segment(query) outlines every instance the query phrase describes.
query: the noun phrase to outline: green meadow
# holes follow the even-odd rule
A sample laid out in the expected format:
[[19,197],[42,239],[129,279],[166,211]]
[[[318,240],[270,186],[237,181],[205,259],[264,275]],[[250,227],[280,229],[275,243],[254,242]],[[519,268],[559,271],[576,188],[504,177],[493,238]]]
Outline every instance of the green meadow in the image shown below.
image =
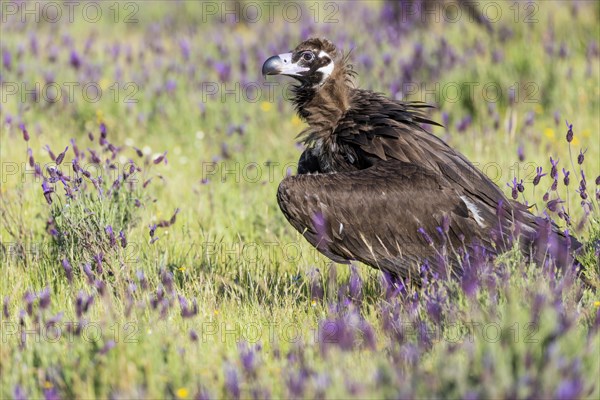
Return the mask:
[[[435,2],[429,15],[418,0],[394,13],[391,2],[222,2],[162,1],[101,3],[98,10],[84,2],[70,10],[63,3],[30,2],[26,5],[3,1],[0,32],[1,70],[0,292],[3,303],[0,352],[1,398],[501,398],[600,398],[599,210],[600,172],[600,3],[584,1],[482,2],[480,9],[491,22],[490,29],[469,17],[460,2]],[[336,265],[313,249],[281,214],[275,197],[279,181],[295,171],[302,149],[295,137],[305,127],[288,100],[290,79],[260,76],[262,63],[271,55],[287,52],[309,36],[325,36],[350,55],[357,74],[356,85],[405,100],[425,101],[436,106],[430,116],[446,126],[429,128],[470,159],[510,196],[513,179],[524,182],[518,200],[545,214],[584,243],[580,270],[557,271],[552,264],[529,264],[516,249],[484,263],[470,280],[449,281],[425,274],[423,287],[392,287],[380,272],[359,263]],[[557,161],[557,188],[552,188],[551,159]],[[567,122],[572,125],[573,139],[567,142]],[[560,200],[554,212],[547,207],[551,200]]]

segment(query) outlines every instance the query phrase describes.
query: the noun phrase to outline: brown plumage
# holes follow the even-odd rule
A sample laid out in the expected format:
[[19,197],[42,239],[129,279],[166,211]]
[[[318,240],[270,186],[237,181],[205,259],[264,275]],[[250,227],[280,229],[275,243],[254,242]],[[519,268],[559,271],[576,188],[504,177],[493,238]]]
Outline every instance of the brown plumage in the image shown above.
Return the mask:
[[390,99],[381,94],[352,87],[354,72],[347,59],[327,39],[309,39],[298,46],[293,52],[272,57],[263,64],[263,75],[280,74],[294,77],[300,82],[294,89],[293,101],[300,117],[309,125],[300,135],[306,147],[299,160],[298,175],[285,178],[280,184],[277,195],[279,206],[290,223],[314,246],[326,256],[337,262],[360,261],[396,276],[416,278],[420,263],[426,260],[436,268],[443,268],[449,260],[454,275],[460,275],[464,257],[477,246],[482,246],[490,255],[508,247],[515,230],[521,235],[521,247],[525,253],[540,261],[547,257],[546,246],[535,246],[541,241],[553,243],[551,253],[562,265],[571,261],[569,246],[576,248],[580,246],[576,240],[561,233],[550,222],[534,216],[523,206],[508,200],[500,189],[462,155],[423,128],[422,124],[437,125],[422,112],[430,106],[422,103],[409,103]]

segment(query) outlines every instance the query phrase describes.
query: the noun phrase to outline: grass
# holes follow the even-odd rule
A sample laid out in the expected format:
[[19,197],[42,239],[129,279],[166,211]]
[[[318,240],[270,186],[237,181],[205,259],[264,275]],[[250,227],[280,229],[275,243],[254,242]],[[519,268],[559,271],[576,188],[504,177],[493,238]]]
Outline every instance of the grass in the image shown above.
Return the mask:
[[[600,174],[598,40],[598,3],[581,3],[575,16],[565,12],[561,2],[537,2],[539,23],[514,22],[510,3],[502,3],[503,15],[490,36],[478,24],[438,22],[426,26],[410,20],[399,41],[377,2],[339,3],[338,24],[315,23],[307,2],[303,21],[287,25],[281,16],[253,24],[203,20],[202,3],[140,3],[135,25],[115,21],[107,9],[97,24],[77,17],[73,23],[19,23],[14,18],[2,27],[1,49],[12,54],[2,70],[1,148],[2,162],[0,243],[3,257],[0,287],[4,306],[0,352],[1,396],[35,398],[348,397],[528,397],[597,398],[600,305],[596,287],[586,287],[570,273],[527,264],[516,249],[483,266],[472,283],[430,280],[425,286],[394,293],[382,276],[364,265],[336,266],[320,255],[286,222],[275,202],[276,187],[300,156],[293,138],[303,127],[277,85],[271,99],[258,72],[266,56],[289,50],[308,33],[328,36],[347,50],[351,47],[360,85],[390,94],[392,86],[409,82],[428,85],[411,94],[411,99],[433,101],[449,119],[448,127],[433,130],[473,161],[510,195],[506,182],[524,178],[526,190],[519,197],[545,211],[543,196],[552,183],[548,175],[534,187],[535,166],[550,172],[549,156],[559,159],[559,187],[549,198],[562,197],[574,223],[571,229],[586,245],[586,274],[597,283],[599,263],[593,245],[599,237],[595,177]],[[27,148],[42,167],[51,162],[45,144],[57,155],[70,146],[60,169],[72,178],[73,137],[80,151],[95,150],[102,162],[92,162],[89,152],[81,162],[95,178],[103,177],[101,196],[86,177],[75,199],[66,199],[62,183],[56,182],[51,205],[43,197],[40,178],[28,164]],[[104,92],[98,102],[87,101],[78,90],[73,102],[22,99],[22,84],[47,88],[48,74],[64,89],[64,82],[97,82]],[[479,91],[452,102],[443,87],[491,83],[501,87],[502,96],[493,103]],[[577,191],[581,167],[586,171],[587,189],[594,210],[579,231],[575,228],[585,214]],[[250,102],[236,83],[258,82],[263,97]],[[114,180],[130,169],[130,158],[137,170],[109,194]],[[121,150],[112,152],[99,143],[101,123],[107,127],[106,140]],[[567,145],[565,119],[574,125],[575,139]],[[508,91],[516,82],[520,96],[511,104]],[[561,168],[571,171],[571,185],[564,186]],[[220,63],[230,64],[231,74],[219,77]],[[456,126],[468,115],[472,122],[460,133]],[[580,148],[587,149],[582,167],[576,161]],[[423,45],[423,61],[416,64],[417,45]],[[215,83],[219,91],[213,98],[206,83]],[[23,123],[31,139],[25,143],[19,124]],[[164,221],[164,227],[157,227],[152,241],[149,228]],[[501,62],[491,58],[495,50],[503,52]],[[521,97],[534,87],[531,103]],[[73,268],[70,282],[62,260]],[[167,162],[153,163],[166,150]],[[502,42],[501,29],[513,32]],[[554,213],[549,213],[562,227],[566,224]],[[565,57],[558,56],[561,44],[567,49]],[[440,47],[444,37],[452,52]],[[17,83],[19,95],[9,94]],[[74,67],[73,51],[81,62]],[[222,98],[225,89],[236,93]],[[526,156],[519,162],[518,147]],[[371,68],[360,56],[370,57]],[[386,67],[382,55],[392,58]],[[136,103],[125,103],[128,94]],[[30,49],[37,40],[37,54]]]

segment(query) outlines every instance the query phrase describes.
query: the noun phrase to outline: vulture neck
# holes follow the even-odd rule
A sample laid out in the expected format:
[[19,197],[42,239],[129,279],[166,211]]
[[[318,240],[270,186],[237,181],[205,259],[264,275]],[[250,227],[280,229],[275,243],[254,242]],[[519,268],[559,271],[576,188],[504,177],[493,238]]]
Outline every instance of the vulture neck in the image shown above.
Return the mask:
[[331,134],[350,106],[350,96],[352,89],[348,75],[341,71],[335,71],[322,86],[317,88],[300,86],[295,91],[295,95],[294,102],[299,116],[306,121],[309,127],[300,134],[306,144],[310,145],[316,140],[325,138]]

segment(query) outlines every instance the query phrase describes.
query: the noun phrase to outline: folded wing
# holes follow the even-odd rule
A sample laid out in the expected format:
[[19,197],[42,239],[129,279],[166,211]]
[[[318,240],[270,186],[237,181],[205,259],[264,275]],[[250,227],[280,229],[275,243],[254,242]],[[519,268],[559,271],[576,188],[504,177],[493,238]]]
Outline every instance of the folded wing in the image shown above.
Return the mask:
[[457,249],[465,243],[471,244],[475,241],[489,242],[485,234],[487,225],[492,223],[493,215],[478,213],[475,201],[456,191],[437,175],[413,164],[399,162],[385,163],[367,169],[350,172],[326,174],[307,174],[288,177],[281,182],[278,191],[278,202],[282,211],[291,224],[317,249],[332,260],[343,263],[349,260],[357,260],[398,276],[409,277],[416,272],[413,266],[425,259],[439,256],[441,242],[446,241]]

